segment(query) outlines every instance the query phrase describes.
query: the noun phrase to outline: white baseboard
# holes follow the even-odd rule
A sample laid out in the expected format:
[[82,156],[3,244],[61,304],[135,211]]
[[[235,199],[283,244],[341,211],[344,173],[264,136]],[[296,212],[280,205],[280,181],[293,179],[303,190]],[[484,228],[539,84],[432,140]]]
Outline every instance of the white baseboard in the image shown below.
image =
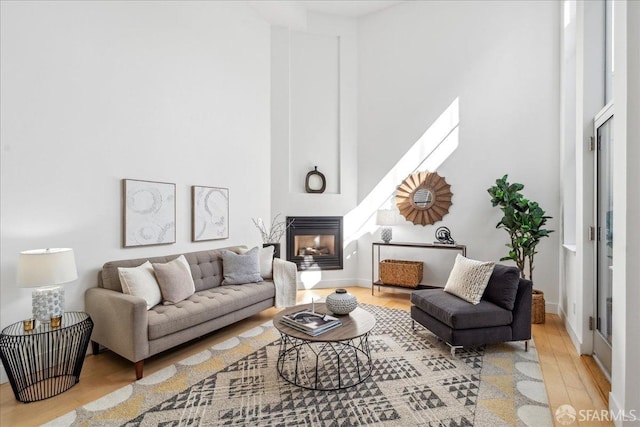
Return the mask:
[[557,303],[553,303],[545,302],[545,307],[546,313],[560,314],[559,311],[559,307]]
[[[313,289],[320,289],[354,287],[352,286],[371,288],[371,282],[362,280],[354,279],[334,279],[332,280],[322,280],[317,283],[310,288],[306,290]],[[305,290],[304,285],[300,282],[298,289],[301,290]]]
[[[610,413],[617,414],[621,413],[622,409],[618,403],[613,393],[609,391],[609,409]],[[624,421],[622,420],[615,419],[613,424],[617,427],[621,427],[624,425]]]

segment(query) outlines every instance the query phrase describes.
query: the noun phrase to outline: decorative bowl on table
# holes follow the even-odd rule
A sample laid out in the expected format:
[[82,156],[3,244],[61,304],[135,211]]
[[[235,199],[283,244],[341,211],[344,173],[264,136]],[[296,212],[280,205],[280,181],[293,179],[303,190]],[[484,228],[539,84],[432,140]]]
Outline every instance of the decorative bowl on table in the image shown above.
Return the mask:
[[344,289],[336,289],[336,291],[326,297],[325,304],[329,311],[336,315],[347,315],[356,308],[358,304],[357,300],[355,296],[349,293]]

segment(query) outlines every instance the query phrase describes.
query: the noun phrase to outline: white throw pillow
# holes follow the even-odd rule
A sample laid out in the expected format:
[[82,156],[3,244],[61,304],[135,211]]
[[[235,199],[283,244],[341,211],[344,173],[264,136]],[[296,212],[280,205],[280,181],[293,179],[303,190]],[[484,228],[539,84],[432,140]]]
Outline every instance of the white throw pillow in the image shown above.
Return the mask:
[[147,311],[161,302],[162,298],[159,286],[155,276],[153,267],[151,263],[148,261],[138,267],[128,268],[118,267],[118,273],[122,287],[123,293],[144,298],[147,302]]
[[446,292],[453,294],[475,305],[479,303],[495,266],[495,262],[484,262],[470,259],[458,254],[444,290]]
[[[267,279],[271,280],[273,277],[273,262],[275,246],[268,246],[266,247],[259,247],[259,252],[260,274],[263,279]],[[239,251],[240,254],[245,254],[250,250],[242,248]]]

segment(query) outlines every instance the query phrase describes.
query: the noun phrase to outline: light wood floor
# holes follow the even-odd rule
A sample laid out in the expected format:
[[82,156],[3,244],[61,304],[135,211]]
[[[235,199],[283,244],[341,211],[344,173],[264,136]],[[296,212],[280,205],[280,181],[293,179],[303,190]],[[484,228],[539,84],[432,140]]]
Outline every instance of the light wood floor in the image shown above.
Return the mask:
[[[95,356],[90,355],[86,358],[79,383],[64,393],[43,401],[26,404],[16,401],[8,383],[0,385],[0,426],[36,426],[56,418],[72,410],[133,382],[135,378],[133,364],[108,351]],[[602,382],[593,379],[589,365],[577,353],[558,316],[547,314],[545,324],[533,325],[533,335],[538,351],[542,370],[552,412],[560,405],[570,404],[577,409],[604,410],[608,408],[597,384]],[[278,311],[272,308],[200,339],[153,357],[145,362],[145,376],[152,373],[267,321]],[[369,288],[348,288],[362,302],[409,311],[410,305],[408,292],[384,290],[372,296]],[[311,302],[311,298],[323,298],[334,289],[299,291],[298,302]],[[605,423],[576,423],[581,426],[612,425]]]

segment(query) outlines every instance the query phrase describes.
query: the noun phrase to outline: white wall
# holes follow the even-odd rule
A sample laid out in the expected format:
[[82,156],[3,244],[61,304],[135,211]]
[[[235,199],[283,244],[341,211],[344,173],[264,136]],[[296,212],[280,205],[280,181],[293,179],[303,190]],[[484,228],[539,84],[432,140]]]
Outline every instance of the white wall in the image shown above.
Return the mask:
[[[296,216],[344,216],[355,207],[357,186],[357,119],[356,114],[357,60],[356,23],[354,19],[314,13],[308,13],[305,28],[294,31],[280,27],[272,27],[272,174],[271,187],[272,215],[278,214]],[[300,275],[303,287],[344,286],[353,285],[357,280],[357,245],[354,240],[344,244],[344,270],[307,272]],[[326,175],[327,191],[321,194],[304,192],[304,181],[306,173],[316,165]],[[320,75],[312,69],[300,66],[300,55],[316,61],[325,58],[325,64],[318,64],[319,69],[332,63],[338,65],[337,82],[333,75]],[[325,125],[336,130],[338,135],[328,135],[326,140],[312,140]],[[301,87],[301,81],[313,84],[313,77],[320,79],[316,86],[326,88],[320,92],[315,88]],[[337,51],[326,46],[337,39]],[[306,53],[301,52],[299,44],[305,40]],[[350,235],[349,226],[345,219],[345,235]],[[310,143],[321,144],[320,149],[309,147]],[[322,163],[330,166],[323,168]]]
[[307,32],[293,31],[288,34],[289,42],[290,107],[289,174],[289,191],[298,194],[305,192],[305,180],[307,173],[315,168],[326,177],[325,194],[340,194],[340,103],[340,38],[336,35],[315,34]]
[[[593,283],[594,279],[594,242],[588,239],[588,227],[594,225],[594,189],[594,152],[589,150],[589,139],[593,134],[593,118],[604,106],[604,2],[571,2],[575,12],[563,17],[564,27],[563,49],[573,49],[576,58],[565,58],[562,87],[566,105],[573,106],[563,110],[561,119],[563,123],[562,145],[565,154],[561,169],[562,183],[565,187],[562,197],[562,205],[569,208],[564,214],[563,231],[565,242],[575,253],[565,254],[561,268],[560,293],[562,300],[559,310],[568,331],[578,351],[586,354],[592,352],[593,336],[588,326],[588,318],[594,315]],[[575,63],[566,64],[570,59]],[[571,157],[570,149],[575,153]],[[565,13],[570,11],[565,7]]]
[[[454,195],[451,209],[441,222],[425,227],[404,224],[393,228],[395,241],[433,241],[435,228],[442,225],[450,228],[455,239],[468,247],[468,257],[498,261],[506,252],[507,232],[494,229],[500,217],[500,209],[492,207],[486,189],[507,172],[511,181],[523,183],[525,195],[539,203],[552,218],[547,227],[557,231],[540,244],[534,275],[535,287],[543,290],[550,309],[554,311],[558,298],[559,256],[559,133],[560,11],[557,3],[532,1],[518,2],[464,2],[431,1],[427,2],[405,2],[359,20],[358,105],[358,203],[362,202],[378,191],[386,192],[379,200],[389,198],[395,187],[380,188],[379,183],[386,174],[394,171],[399,160],[438,118],[457,98],[459,107],[459,123],[452,133],[457,139],[457,147],[451,143],[451,155],[438,162],[431,162],[451,186]],[[379,235],[374,232],[363,236],[358,245],[361,255],[359,277],[366,278],[370,275],[370,242]],[[445,278],[452,261],[443,259],[434,252],[427,261],[434,274]],[[419,167],[422,158],[413,158],[414,167]],[[398,186],[405,175],[395,179]]]
[[[240,3],[222,2],[2,2],[1,43],[1,118],[1,246],[0,325],[4,327],[31,315],[31,290],[16,288],[16,263],[20,250],[58,246],[74,248],[80,279],[66,287],[66,310],[83,310],[85,289],[96,286],[98,272],[104,261],[193,251],[238,244],[259,244],[259,235],[250,218],[270,216],[270,27],[254,10]],[[173,245],[123,249],[121,239],[121,178],[163,181],[177,183],[177,242]],[[190,185],[229,187],[230,193],[230,239],[217,241],[190,243]]]
[[614,130],[615,142],[613,156],[614,166],[613,180],[615,188],[614,194],[613,293],[614,309],[613,314],[612,363],[612,388],[609,398],[609,404],[614,413],[623,409],[628,415],[634,410],[635,421],[624,422],[617,420],[615,425],[637,425],[640,414],[640,395],[637,390],[640,377],[640,343],[638,337],[640,290],[637,281],[640,256],[640,228],[637,223],[640,216],[640,171],[638,167],[640,161],[640,96],[640,2],[615,2],[615,44],[614,48],[615,64],[614,98],[615,102]]

